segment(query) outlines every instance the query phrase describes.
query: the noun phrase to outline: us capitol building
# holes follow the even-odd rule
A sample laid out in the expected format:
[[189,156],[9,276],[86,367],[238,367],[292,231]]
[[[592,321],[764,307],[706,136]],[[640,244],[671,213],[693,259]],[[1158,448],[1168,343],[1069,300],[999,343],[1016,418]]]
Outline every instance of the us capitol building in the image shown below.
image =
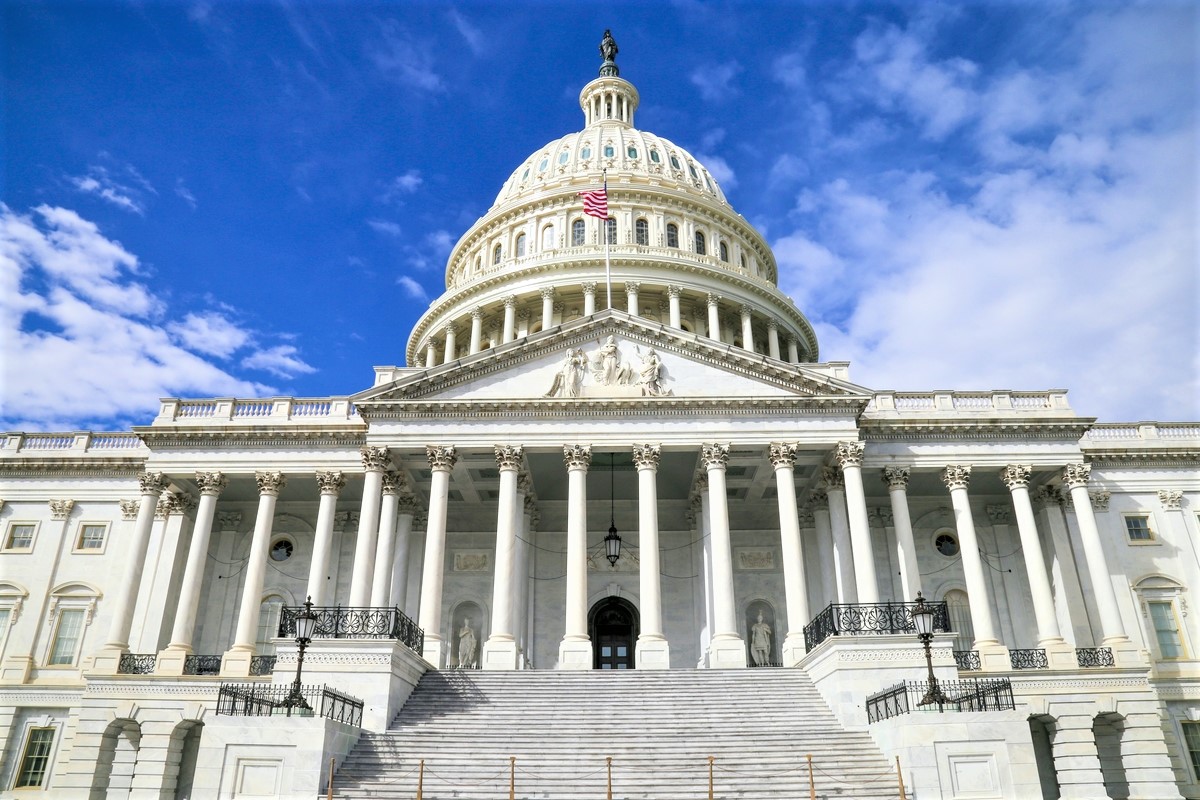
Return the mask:
[[[777,263],[767,242],[729,203],[710,171],[682,147],[634,126],[640,94],[616,67],[616,45],[606,33],[599,76],[579,94],[584,126],[537,149],[506,179],[489,211],[461,236],[446,262],[446,290],[415,323],[400,366],[376,366],[370,387],[344,397],[162,399],[157,418],[126,432],[3,433],[0,452],[0,797],[110,798],[323,797],[331,779],[338,797],[388,796],[379,775],[419,753],[424,797],[498,797],[513,778],[517,797],[603,797],[603,790],[540,789],[518,769],[572,734],[570,715],[602,699],[605,719],[651,718],[675,681],[699,681],[683,715],[702,715],[740,692],[762,704],[751,727],[728,715],[705,724],[713,739],[693,754],[698,775],[729,764],[741,797],[811,797],[1200,798],[1200,632],[1189,587],[1200,586],[1200,423],[1100,423],[1073,410],[1064,390],[883,391],[855,384],[848,363],[824,360],[810,320],[778,287]],[[453,713],[499,712],[505,693],[527,692],[524,714],[547,713],[543,742],[508,740],[491,795],[464,788],[492,755],[486,732],[510,723],[450,723],[462,742],[421,751],[419,729]],[[608,765],[622,797],[707,797],[704,782],[657,791],[618,770],[650,746],[632,723],[613,733],[632,745]],[[784,765],[752,767],[773,745],[799,771],[796,791],[782,787]],[[917,592],[936,613],[927,651],[917,634]],[[857,785],[849,747],[820,748],[843,735],[871,765]],[[606,187],[607,219],[585,214],[582,194]],[[308,708],[288,701],[300,654]],[[298,648],[309,597],[317,627]],[[785,732],[777,746],[752,738],[773,725]],[[819,718],[833,731],[804,738],[801,726]],[[943,700],[921,705],[933,674]],[[456,766],[436,760],[451,749],[470,757]],[[778,699],[795,690],[812,708]]]

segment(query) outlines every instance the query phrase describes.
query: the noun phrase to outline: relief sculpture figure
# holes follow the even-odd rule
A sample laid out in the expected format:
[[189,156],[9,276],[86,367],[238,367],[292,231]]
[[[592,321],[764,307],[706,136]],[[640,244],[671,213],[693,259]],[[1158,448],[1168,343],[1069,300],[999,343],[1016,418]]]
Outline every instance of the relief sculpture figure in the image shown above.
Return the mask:
[[581,348],[569,351],[554,378],[552,385],[545,397],[565,397],[574,398],[579,396],[581,384],[587,368],[587,359]]
[[610,335],[602,346],[591,355],[591,370],[596,383],[603,386],[626,385],[632,383],[633,371],[627,364],[622,363],[620,350],[615,341],[615,337]]
[[642,362],[638,382],[641,386],[643,395],[648,396],[667,396],[671,394],[670,390],[665,388],[662,383],[662,363],[655,350],[652,346],[642,357]]

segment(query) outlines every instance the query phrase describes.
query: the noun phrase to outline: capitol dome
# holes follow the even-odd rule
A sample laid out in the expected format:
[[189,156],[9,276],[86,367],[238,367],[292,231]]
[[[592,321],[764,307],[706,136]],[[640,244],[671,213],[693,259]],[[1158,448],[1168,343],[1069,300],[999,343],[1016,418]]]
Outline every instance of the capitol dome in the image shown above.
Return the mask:
[[[490,209],[459,239],[447,259],[446,290],[413,327],[406,354],[409,365],[432,367],[611,308],[790,363],[817,362],[817,338],[807,318],[779,288],[775,258],[762,235],[731,207],[718,182],[700,160],[670,140],[634,127],[640,95],[609,57],[578,96],[585,127],[546,143],[523,160],[505,181]],[[609,218],[603,220],[584,214],[581,193],[606,188]]]

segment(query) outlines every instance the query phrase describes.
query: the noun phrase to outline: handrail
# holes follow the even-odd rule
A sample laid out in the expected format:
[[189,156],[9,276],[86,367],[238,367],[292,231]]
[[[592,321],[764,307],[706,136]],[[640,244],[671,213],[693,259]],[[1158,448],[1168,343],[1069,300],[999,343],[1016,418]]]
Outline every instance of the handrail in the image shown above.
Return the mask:
[[[314,607],[310,610],[317,618],[314,638],[341,638],[396,639],[419,655],[423,655],[424,631],[397,607],[346,607],[336,606],[331,607]],[[282,611],[277,636],[284,638],[295,638],[295,617],[305,609],[301,607],[285,607]]]
[[[917,633],[912,617],[912,610],[917,604],[910,602],[891,602],[875,604],[831,604],[821,611],[804,629],[806,650],[810,651],[830,636],[848,635]],[[946,601],[924,603],[934,611],[934,632],[944,632],[952,630]]]

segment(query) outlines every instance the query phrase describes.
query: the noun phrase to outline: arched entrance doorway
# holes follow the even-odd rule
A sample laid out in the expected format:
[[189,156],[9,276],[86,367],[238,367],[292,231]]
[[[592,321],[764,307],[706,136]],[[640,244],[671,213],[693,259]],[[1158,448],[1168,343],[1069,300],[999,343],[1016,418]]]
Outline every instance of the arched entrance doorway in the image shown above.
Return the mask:
[[636,608],[628,601],[622,598],[610,596],[596,603],[589,612],[588,626],[594,653],[594,669],[606,670],[635,669],[634,651],[639,629],[639,616]]

